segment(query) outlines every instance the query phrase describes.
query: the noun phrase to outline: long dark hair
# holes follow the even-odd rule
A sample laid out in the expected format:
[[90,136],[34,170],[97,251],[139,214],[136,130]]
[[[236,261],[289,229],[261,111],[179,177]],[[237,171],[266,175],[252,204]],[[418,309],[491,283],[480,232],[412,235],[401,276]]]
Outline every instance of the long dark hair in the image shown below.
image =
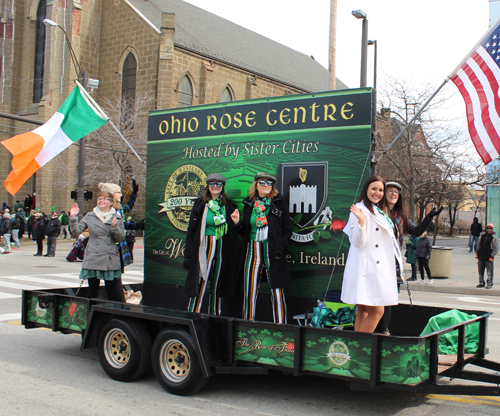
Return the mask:
[[391,219],[394,223],[396,215],[397,217],[398,215],[403,225],[403,232],[406,233],[409,231],[409,225],[408,216],[405,209],[404,208],[403,202],[402,193],[400,193],[397,201],[392,210],[389,210],[389,215]]
[[[209,186],[208,182],[204,192],[202,196],[202,198],[205,204],[209,202],[212,198],[212,196],[209,187]],[[221,195],[220,193],[219,198],[221,198],[221,206],[225,206],[227,199],[227,197],[224,190],[225,188],[225,183],[222,188]]]
[[385,199],[386,193],[386,187],[385,180],[381,177],[377,175],[371,175],[366,181],[362,189],[358,202],[362,201],[369,211],[374,214],[372,203],[367,196],[367,192],[369,187],[371,183],[379,181],[383,183],[384,190],[384,194],[377,206],[384,210],[386,201]]

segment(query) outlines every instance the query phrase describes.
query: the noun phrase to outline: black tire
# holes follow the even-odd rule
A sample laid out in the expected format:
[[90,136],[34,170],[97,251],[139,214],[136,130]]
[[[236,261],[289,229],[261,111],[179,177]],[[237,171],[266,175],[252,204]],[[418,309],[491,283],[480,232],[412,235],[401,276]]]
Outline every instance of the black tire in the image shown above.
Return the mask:
[[142,322],[125,318],[113,318],[106,322],[102,327],[99,333],[98,346],[99,359],[102,367],[108,376],[117,381],[132,381],[142,376],[148,369],[150,365],[151,349],[151,337],[147,329]]
[[208,383],[208,378],[203,378],[199,362],[194,344],[190,335],[183,330],[173,329],[166,329],[159,333],[154,342],[152,352],[152,363],[153,371],[157,379],[163,388],[172,394],[183,396],[193,394],[203,388]]

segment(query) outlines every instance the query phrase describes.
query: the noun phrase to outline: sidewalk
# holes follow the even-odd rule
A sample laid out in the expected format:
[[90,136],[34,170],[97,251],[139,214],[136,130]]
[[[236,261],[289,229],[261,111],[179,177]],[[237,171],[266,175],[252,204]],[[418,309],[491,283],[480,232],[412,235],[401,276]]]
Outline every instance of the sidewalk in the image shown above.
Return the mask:
[[[453,248],[452,252],[451,275],[449,278],[433,278],[433,285],[418,284],[418,281],[408,282],[411,291],[416,291],[435,292],[457,294],[461,294],[483,296],[500,296],[500,256],[496,257],[495,262],[494,279],[493,281],[494,285],[492,289],[476,288],[479,281],[478,277],[477,260],[474,252],[469,253],[469,249],[466,245],[470,237],[466,236],[457,236],[452,238],[439,236],[436,242],[436,246],[446,246],[446,240],[463,240],[463,244]],[[406,277],[411,277],[411,268],[409,264],[405,264]],[[420,281],[420,275],[417,270],[417,277]],[[488,277],[485,271],[485,280]],[[426,276],[426,282],[428,281]]]

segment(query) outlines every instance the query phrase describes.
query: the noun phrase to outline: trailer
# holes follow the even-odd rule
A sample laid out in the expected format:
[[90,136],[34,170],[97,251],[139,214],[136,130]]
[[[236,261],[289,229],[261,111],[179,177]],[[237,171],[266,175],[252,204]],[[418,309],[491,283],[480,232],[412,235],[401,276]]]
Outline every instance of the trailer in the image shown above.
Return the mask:
[[[297,324],[279,325],[268,322],[251,322],[239,319],[192,313],[161,307],[123,304],[99,299],[87,300],[84,288],[77,297],[74,289],[23,291],[22,312],[22,324],[27,328],[49,328],[60,333],[76,333],[82,335],[81,349],[97,347],[100,364],[110,378],[124,382],[139,379],[151,366],[160,385],[170,393],[178,395],[194,394],[206,385],[210,377],[222,374],[267,374],[274,369],[295,376],[310,375],[344,380],[347,389],[358,390],[496,396],[500,395],[500,364],[485,359],[488,350],[486,341],[489,312],[465,311],[477,317],[424,336],[414,335],[420,332],[431,317],[446,311],[442,308],[402,305],[395,307],[391,324],[392,335],[358,333],[349,328],[315,328]],[[439,338],[453,331],[458,331],[458,352],[453,355],[439,355]],[[478,325],[480,337],[476,352],[465,353],[466,333],[469,325]],[[474,380],[476,384],[449,384],[449,379]],[[474,366],[491,372],[465,370],[466,366]],[[143,285],[130,285],[133,290],[141,290]]]
[[[369,173],[371,138],[371,89],[359,89],[240,101],[157,111],[149,114],[144,283],[126,288],[143,293],[141,305],[107,301],[102,288],[97,299],[87,299],[87,288],[23,291],[22,324],[27,328],[45,327],[63,333],[77,333],[82,335],[81,349],[97,347],[102,369],[114,380],[127,381],[138,379],[151,367],[160,384],[171,394],[188,395],[199,391],[211,377],[220,374],[266,374],[273,369],[297,376],[312,375],[343,380],[350,389],[358,390],[487,395],[499,395],[500,364],[486,360],[488,311],[464,311],[473,317],[424,336],[420,335],[429,319],[446,311],[442,308],[400,305],[394,308],[390,327],[392,335],[358,333],[350,325],[316,328],[306,324],[308,313],[330,290],[340,290],[349,244],[342,231],[348,217],[350,205],[356,200],[362,185]],[[256,321],[241,320],[242,294],[224,299],[222,316],[187,312],[187,298],[184,293],[186,271],[182,268],[184,244],[191,207],[204,190],[206,176],[217,171],[227,178],[226,191],[231,199],[241,204],[255,173],[265,171],[276,175],[278,187],[288,202],[294,233],[286,257],[295,284],[286,289],[288,325],[273,324],[268,292],[264,289],[258,298]],[[452,332],[457,334],[457,353],[445,356],[439,353],[440,338]],[[466,348],[468,332],[473,325],[478,331],[478,341],[473,350]],[[443,378],[475,380],[484,384],[460,385],[441,383]],[[484,368],[487,372],[464,370],[468,365]]]

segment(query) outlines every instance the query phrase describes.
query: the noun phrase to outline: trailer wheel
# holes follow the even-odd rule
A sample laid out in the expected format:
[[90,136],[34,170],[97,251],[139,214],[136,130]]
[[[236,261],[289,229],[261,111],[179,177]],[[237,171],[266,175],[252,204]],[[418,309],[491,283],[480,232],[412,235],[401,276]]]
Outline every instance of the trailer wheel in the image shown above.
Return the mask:
[[192,394],[202,389],[208,383],[208,378],[203,378],[195,347],[190,335],[182,330],[166,329],[159,333],[154,342],[152,355],[153,363],[152,368],[157,379],[164,389],[173,394],[184,396]]
[[151,348],[151,338],[149,333],[145,326],[140,322],[134,320],[114,318],[108,321],[104,324],[99,333],[98,348],[100,362],[103,369],[110,378],[119,381],[132,381],[142,376],[147,370],[150,364]]

